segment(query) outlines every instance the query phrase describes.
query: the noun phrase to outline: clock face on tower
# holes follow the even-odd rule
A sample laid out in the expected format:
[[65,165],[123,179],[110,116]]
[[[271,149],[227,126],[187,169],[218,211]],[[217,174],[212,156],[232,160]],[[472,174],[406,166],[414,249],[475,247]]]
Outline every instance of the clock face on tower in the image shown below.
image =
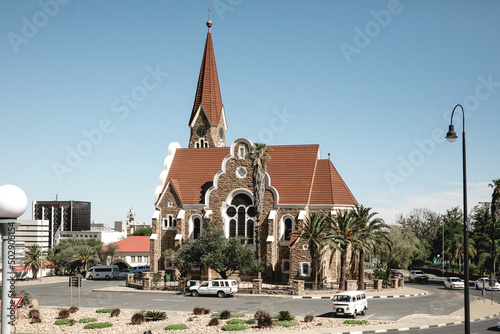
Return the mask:
[[207,130],[206,126],[202,125],[200,125],[196,130],[196,134],[200,137],[204,137],[206,135],[207,131]]

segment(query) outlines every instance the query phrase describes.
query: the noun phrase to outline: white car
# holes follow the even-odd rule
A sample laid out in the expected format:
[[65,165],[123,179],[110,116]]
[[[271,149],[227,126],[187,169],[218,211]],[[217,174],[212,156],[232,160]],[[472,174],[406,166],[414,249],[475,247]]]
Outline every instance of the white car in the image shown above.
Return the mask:
[[475,281],[475,288],[478,289],[483,289],[490,291],[500,291],[500,283],[499,283],[495,280],[492,281],[494,282],[493,286],[490,286],[490,279],[486,277],[482,277],[484,278],[479,278],[479,279]]
[[460,278],[456,277],[449,277],[444,281],[444,285],[446,289],[464,289],[464,283]]
[[216,295],[220,298],[230,295],[234,295],[238,290],[238,286],[236,280],[230,280],[218,279],[220,280],[206,281],[199,285],[189,287],[189,292],[192,296],[196,297],[196,296],[205,294],[208,295]]
[[126,269],[120,272],[119,273],[118,277],[121,278],[126,278],[127,276],[127,274],[134,274],[134,270],[132,269]]

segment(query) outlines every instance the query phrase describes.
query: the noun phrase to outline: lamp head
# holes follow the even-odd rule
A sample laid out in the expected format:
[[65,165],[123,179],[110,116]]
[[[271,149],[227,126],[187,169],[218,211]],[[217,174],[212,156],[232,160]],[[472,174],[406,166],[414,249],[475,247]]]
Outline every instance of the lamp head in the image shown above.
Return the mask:
[[454,130],[454,125],[450,124],[449,126],[449,130],[445,137],[449,142],[453,142],[457,139],[457,135]]

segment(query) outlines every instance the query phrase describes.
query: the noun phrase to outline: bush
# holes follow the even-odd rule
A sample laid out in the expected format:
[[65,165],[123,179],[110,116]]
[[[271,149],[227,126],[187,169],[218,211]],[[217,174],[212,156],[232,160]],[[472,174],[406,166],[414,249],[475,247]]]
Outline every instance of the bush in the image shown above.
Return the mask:
[[259,316],[257,320],[258,324],[259,327],[263,327],[266,328],[272,327],[273,324],[271,315],[268,313],[264,311],[257,311],[256,315],[256,317],[258,312],[259,314]]
[[145,317],[143,313],[139,312],[138,312],[134,314],[131,319],[131,323],[134,325],[140,325],[144,323],[145,321]]
[[80,323],[90,323],[99,321],[95,318],[82,318],[84,319],[80,319],[79,322]]
[[266,312],[262,310],[258,310],[254,315],[254,319],[257,320],[261,317],[262,314],[266,313]]
[[210,309],[204,309],[203,312],[203,314],[209,314],[210,313]]
[[220,323],[218,318],[211,318],[208,324],[208,326],[218,326],[219,324]]
[[161,280],[162,276],[163,275],[159,272],[158,272],[154,274],[153,277],[153,282],[159,282]]
[[255,323],[255,319],[248,319],[244,322],[249,325],[254,325]]
[[90,323],[84,326],[84,329],[96,329],[112,327],[114,325],[108,322],[99,322],[97,323]]
[[69,310],[67,309],[61,309],[58,314],[59,319],[65,319],[69,318],[70,314]]
[[314,316],[312,315],[308,315],[304,317],[304,322],[312,322],[314,320]]
[[226,320],[224,319],[230,319],[231,317],[231,311],[227,310],[223,310],[225,311],[222,311],[220,315],[220,319]]
[[193,317],[190,317],[186,320],[190,322],[194,320]]
[[24,290],[21,290],[18,295],[23,297],[19,306],[19,307],[28,306],[31,304],[31,295],[28,291]]
[[68,323],[69,326],[74,326],[76,323],[77,322],[73,319],[70,319]]
[[291,315],[289,311],[279,311],[277,319],[280,321],[289,321],[294,320],[295,317]]
[[204,314],[205,310],[204,308],[200,307],[196,306],[198,307],[194,307],[193,312],[194,315],[200,315]]
[[34,315],[31,318],[31,322],[32,324],[36,323],[40,323],[42,322],[40,314],[39,313]]
[[346,324],[351,325],[364,325],[370,323],[366,320],[346,320],[342,323]]
[[167,317],[165,312],[159,311],[155,311],[146,311],[144,315],[146,321],[158,321],[163,320]]
[[227,324],[223,326],[222,325],[221,330],[226,331],[240,331],[247,330],[248,328],[248,326],[240,324]]
[[233,313],[235,314],[231,314],[231,318],[241,318],[245,317],[245,314],[239,313]]
[[31,309],[28,314],[29,319],[30,318],[33,318],[35,316],[40,316],[39,310],[37,309]]
[[220,312],[216,312],[212,314],[211,317],[219,318],[220,316]]
[[121,310],[117,308],[118,309],[113,309],[110,315],[112,317],[119,317],[119,316],[121,312]]
[[288,320],[284,321],[279,321],[275,322],[276,325],[284,327],[290,327],[298,325],[298,323],[291,321],[287,321]]
[[102,308],[104,309],[100,309],[96,310],[96,313],[111,313],[113,309],[111,308]]
[[246,322],[245,320],[241,319],[231,319],[226,322],[226,324],[245,324]]
[[190,328],[187,325],[183,324],[172,324],[165,327],[164,330],[184,330]]
[[60,320],[56,320],[54,323],[54,325],[67,325],[69,323],[69,319],[58,319]]
[[71,306],[69,309],[69,311],[71,314],[76,313],[79,309],[79,308],[75,306]]

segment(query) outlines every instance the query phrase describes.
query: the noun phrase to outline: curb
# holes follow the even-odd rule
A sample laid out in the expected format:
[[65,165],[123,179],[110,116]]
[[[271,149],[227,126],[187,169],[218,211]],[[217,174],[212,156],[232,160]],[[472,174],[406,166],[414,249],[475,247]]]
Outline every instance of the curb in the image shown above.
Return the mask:
[[[380,296],[367,296],[367,299],[384,298],[398,298],[413,297],[426,295],[430,295],[431,293],[427,291],[424,292],[416,294],[397,295],[393,295],[385,296],[386,295]],[[293,299],[332,299],[332,297],[330,296],[294,296]]]
[[[459,321],[455,322],[445,323],[433,325],[427,325],[411,327],[406,327],[390,329],[372,330],[363,331],[345,332],[333,332],[328,334],[367,334],[382,333],[399,332],[415,330],[422,330],[436,328],[451,326],[459,325],[464,324],[464,321]],[[499,317],[500,313],[497,313],[492,315],[476,319],[471,319],[471,323],[473,322],[477,322],[494,318]]]

